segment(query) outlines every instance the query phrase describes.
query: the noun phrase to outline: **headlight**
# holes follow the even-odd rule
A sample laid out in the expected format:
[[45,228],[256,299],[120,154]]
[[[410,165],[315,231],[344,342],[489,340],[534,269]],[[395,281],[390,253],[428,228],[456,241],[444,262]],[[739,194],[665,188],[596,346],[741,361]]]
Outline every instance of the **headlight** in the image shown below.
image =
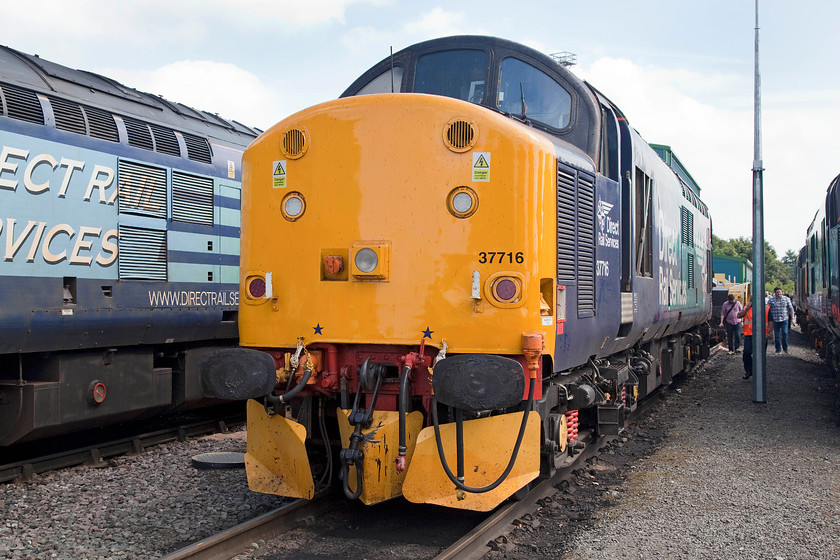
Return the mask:
[[375,251],[369,248],[363,248],[358,251],[355,256],[355,265],[358,270],[364,273],[371,273],[378,265],[378,257]]
[[387,282],[389,277],[390,247],[390,242],[384,241],[359,241],[352,245],[350,251],[350,274],[355,281],[370,281]]

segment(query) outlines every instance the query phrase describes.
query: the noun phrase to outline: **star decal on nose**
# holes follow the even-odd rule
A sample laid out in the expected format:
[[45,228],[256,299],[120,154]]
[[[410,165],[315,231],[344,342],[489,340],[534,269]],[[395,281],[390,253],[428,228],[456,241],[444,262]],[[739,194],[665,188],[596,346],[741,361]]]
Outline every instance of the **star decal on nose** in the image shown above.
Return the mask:
[[431,334],[436,331],[431,330],[427,325],[427,328],[423,331],[423,338],[427,338],[431,339],[432,338]]
[[322,327],[319,322],[314,328],[313,326],[314,332],[314,334],[322,334],[323,327]]

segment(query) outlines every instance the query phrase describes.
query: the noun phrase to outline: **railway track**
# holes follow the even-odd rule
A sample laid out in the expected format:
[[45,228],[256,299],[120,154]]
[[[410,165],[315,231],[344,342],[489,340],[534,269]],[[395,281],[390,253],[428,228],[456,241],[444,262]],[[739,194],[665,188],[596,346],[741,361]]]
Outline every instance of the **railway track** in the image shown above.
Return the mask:
[[134,429],[125,430],[117,437],[109,434],[96,437],[78,436],[82,444],[67,446],[66,440],[75,440],[73,435],[63,438],[65,442],[60,444],[54,441],[34,442],[26,445],[24,450],[20,446],[7,448],[2,455],[4,459],[0,465],[0,483],[29,480],[40,474],[59,469],[82,465],[98,466],[105,463],[108,459],[123,455],[141,453],[149,447],[173,441],[184,441],[191,438],[214,433],[223,433],[234,427],[244,424],[244,411],[231,411],[229,407],[224,407],[222,413],[199,419],[191,418],[170,425],[164,424],[153,431]]
[[[296,501],[218,534],[171,553],[164,560],[196,560],[246,558],[267,553],[265,548],[254,550],[254,544],[265,540],[271,558],[294,558],[296,543],[323,542],[336,537],[336,522],[325,520],[323,515],[334,515],[341,519],[351,509],[341,493],[323,493],[311,502]],[[494,550],[504,550],[506,543],[505,535],[513,526],[535,524],[533,513],[556,495],[560,485],[572,478],[573,474],[618,436],[594,438],[590,434],[582,434],[586,442],[586,447],[550,478],[537,482],[520,500],[506,502],[489,515],[434,508],[429,520],[429,532],[437,532],[435,526],[441,529],[454,523],[448,516],[468,518],[468,527],[461,527],[456,535],[447,534],[440,538],[448,540],[439,552],[428,546],[424,552],[417,552],[411,557],[439,560],[475,560]],[[340,520],[338,524],[358,526],[364,531],[364,539],[371,549],[360,553],[371,558],[381,551],[381,543],[394,540],[393,527],[424,523],[426,506],[417,506],[400,500],[398,505],[359,506],[354,515],[364,510],[364,519]],[[640,419],[661,399],[661,391],[644,400],[629,418],[630,423]],[[376,528],[376,517],[391,518],[382,529]],[[283,545],[272,546],[271,539],[287,539]],[[673,384],[670,390],[679,391],[679,385],[686,376]],[[295,530],[306,535],[293,537]],[[335,546],[348,548],[346,543]],[[417,536],[410,536],[405,539],[410,541]]]

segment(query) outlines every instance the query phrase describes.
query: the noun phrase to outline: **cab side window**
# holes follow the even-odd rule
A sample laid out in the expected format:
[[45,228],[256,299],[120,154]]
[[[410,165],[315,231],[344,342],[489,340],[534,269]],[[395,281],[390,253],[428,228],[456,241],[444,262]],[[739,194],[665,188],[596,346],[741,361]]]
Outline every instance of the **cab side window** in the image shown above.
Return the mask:
[[359,90],[356,95],[376,94],[383,93],[400,92],[403,73],[402,66],[395,66],[392,73],[390,69],[376,77]]

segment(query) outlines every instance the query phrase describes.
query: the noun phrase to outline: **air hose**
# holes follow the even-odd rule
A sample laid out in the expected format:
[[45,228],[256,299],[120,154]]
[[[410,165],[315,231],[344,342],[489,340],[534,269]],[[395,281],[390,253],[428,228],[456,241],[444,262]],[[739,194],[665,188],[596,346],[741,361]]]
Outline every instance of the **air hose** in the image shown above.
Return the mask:
[[498,487],[509,475],[516,461],[525,432],[530,412],[532,407],[535,387],[535,381],[534,377],[529,377],[529,392],[522,421],[514,448],[509,462],[505,470],[499,478],[489,485],[478,488],[469,487],[464,484],[463,443],[463,420],[461,411],[456,408],[456,418],[458,474],[457,478],[452,474],[445,457],[441,438],[437,412],[437,400],[433,398],[431,409],[438,453],[443,468],[448,477],[458,489],[466,492],[477,493],[482,493],[490,491]]

